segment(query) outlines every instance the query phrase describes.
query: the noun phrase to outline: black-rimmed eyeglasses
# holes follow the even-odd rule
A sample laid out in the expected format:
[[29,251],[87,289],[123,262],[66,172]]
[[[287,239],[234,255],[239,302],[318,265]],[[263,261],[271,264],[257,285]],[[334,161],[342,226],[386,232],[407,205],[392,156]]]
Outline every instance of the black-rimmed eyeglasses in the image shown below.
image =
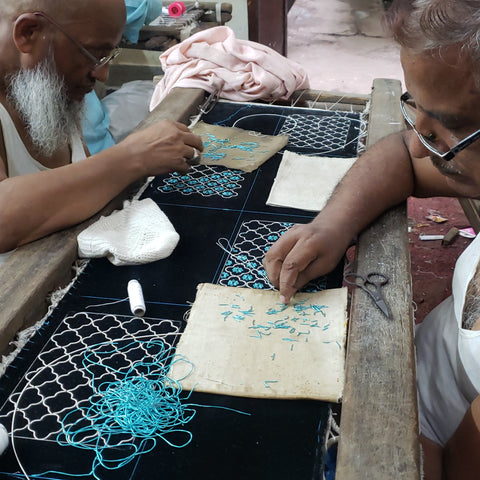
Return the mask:
[[416,134],[424,146],[430,151],[439,157],[446,161],[453,159],[455,155],[469,146],[480,138],[480,129],[476,131],[459,142],[459,143],[449,150],[445,152],[440,152],[436,145],[434,135],[426,136],[417,131],[415,126],[418,110],[414,101],[409,93],[405,91],[400,98],[400,102],[401,110],[406,121]]
[[62,33],[73,43],[77,46],[82,53],[89,59],[93,66],[93,70],[97,69],[104,66],[118,56],[120,52],[120,48],[114,48],[110,54],[99,59],[91,53],[78,41],[69,34],[53,19],[45,13],[37,10],[34,14],[42,17],[54,26]]

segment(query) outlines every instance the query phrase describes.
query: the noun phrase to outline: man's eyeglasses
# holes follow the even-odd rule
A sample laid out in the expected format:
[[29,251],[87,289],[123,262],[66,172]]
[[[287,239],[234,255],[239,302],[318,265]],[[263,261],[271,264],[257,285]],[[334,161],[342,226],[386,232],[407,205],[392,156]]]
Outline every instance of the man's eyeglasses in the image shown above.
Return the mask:
[[453,159],[455,155],[469,146],[480,138],[480,129],[468,136],[448,151],[444,152],[440,152],[437,147],[435,141],[436,140],[434,135],[426,136],[417,131],[415,126],[418,110],[414,101],[407,91],[400,96],[400,102],[401,110],[406,121],[414,131],[424,146],[430,151],[439,157],[446,161]]
[[110,54],[99,59],[91,53],[78,41],[69,34],[54,20],[50,16],[43,12],[39,11],[33,13],[42,17],[54,26],[79,48],[79,49],[90,61],[93,65],[93,71],[107,64],[119,55],[120,49],[115,47]]

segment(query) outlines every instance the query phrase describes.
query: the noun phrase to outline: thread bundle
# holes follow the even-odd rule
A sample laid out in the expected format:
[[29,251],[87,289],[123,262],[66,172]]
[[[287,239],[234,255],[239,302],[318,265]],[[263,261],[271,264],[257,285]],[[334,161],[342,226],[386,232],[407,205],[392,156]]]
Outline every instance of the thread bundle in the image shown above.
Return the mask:
[[[183,393],[181,382],[193,371],[193,364],[183,356],[175,354],[175,349],[159,340],[152,340],[147,342],[133,341],[120,347],[117,342],[92,346],[86,350],[82,362],[85,369],[91,376],[92,395],[88,400],[88,406],[75,408],[65,415],[62,421],[62,432],[57,437],[57,442],[63,446],[69,446],[92,451],[94,456],[90,473],[84,474],[72,474],[64,472],[52,471],[30,476],[35,479],[46,474],[60,474],[67,477],[79,477],[92,476],[96,479],[100,480],[101,469],[116,470],[128,464],[138,456],[152,451],[160,440],[175,448],[183,448],[192,441],[193,434],[184,427],[195,417],[197,407],[218,408],[246,415],[250,414],[226,407],[186,403],[192,392]],[[111,365],[128,364],[121,361],[136,351],[141,359],[127,368],[116,368]],[[168,373],[174,363],[182,363],[183,378],[171,379]],[[112,381],[103,381],[111,376]]]
[[[195,405],[182,402],[190,397],[191,391],[182,397],[181,381],[167,377],[171,363],[186,362],[188,375],[193,368],[192,364],[183,357],[174,354],[173,349],[160,341],[150,341],[143,344],[142,350],[151,353],[153,349],[157,353],[146,356],[125,371],[111,367],[108,360],[118,358],[118,354],[139,346],[138,341],[128,344],[120,348],[115,345],[100,345],[98,349],[91,347],[84,355],[83,365],[92,377],[93,394],[90,399],[88,407],[80,407],[69,412],[62,420],[62,433],[56,438],[59,444],[93,451],[95,456],[93,461],[91,475],[97,478],[96,471],[101,467],[111,470],[120,468],[130,462],[137,456],[153,450],[160,439],[175,448],[181,448],[189,444],[192,439],[192,433],[183,428],[196,415]],[[105,369],[115,380],[102,382],[97,385],[96,375]]]

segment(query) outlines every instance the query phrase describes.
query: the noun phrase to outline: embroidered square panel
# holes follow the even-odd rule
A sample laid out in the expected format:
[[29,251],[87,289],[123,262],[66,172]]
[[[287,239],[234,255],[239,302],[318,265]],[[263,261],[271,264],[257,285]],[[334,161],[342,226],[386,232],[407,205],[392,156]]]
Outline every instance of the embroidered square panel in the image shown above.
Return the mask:
[[278,292],[201,284],[187,322],[187,326],[177,346],[177,354],[185,356],[193,365],[193,371],[187,377],[181,364],[172,366],[170,376],[180,381],[184,389],[193,388],[197,391],[258,398],[313,399],[338,402],[341,398],[344,382],[345,348],[347,317],[347,289],[343,287],[314,293],[297,293],[288,306],[279,302]]

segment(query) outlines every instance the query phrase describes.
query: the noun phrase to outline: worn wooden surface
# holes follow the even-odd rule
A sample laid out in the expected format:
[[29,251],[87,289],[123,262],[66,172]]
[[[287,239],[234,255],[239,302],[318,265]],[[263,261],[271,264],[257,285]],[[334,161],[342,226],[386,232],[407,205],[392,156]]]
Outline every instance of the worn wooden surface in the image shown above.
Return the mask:
[[338,92],[328,92],[317,90],[308,89],[304,90],[300,90],[294,93],[291,98],[292,105],[308,108],[316,108],[330,110],[356,112],[361,113],[365,111],[366,105],[370,99],[370,95],[366,95]]
[[[46,237],[17,249],[0,269],[0,352],[4,352],[17,332],[41,319],[47,311],[47,296],[54,290],[68,283],[72,276],[72,264],[77,258],[77,234],[101,215],[105,215],[120,207],[124,199],[131,197],[136,188],[134,184],[111,202],[97,215],[81,224]],[[166,98],[136,129],[141,129],[161,119],[170,119],[186,123],[191,116],[197,112],[197,108],[204,98],[204,90],[194,89],[175,89]]]
[[287,55],[287,24],[288,0],[248,0],[248,18],[249,38],[250,40],[267,46],[285,56]]
[[[216,10],[217,6],[217,2],[198,2],[198,7],[196,3],[197,2],[193,2],[185,1],[184,3],[187,8],[190,6],[195,5],[195,7],[200,9],[207,10]],[[230,3],[223,3],[223,1],[220,5],[220,11],[228,13],[232,13],[232,4]],[[168,2],[171,3],[173,2]]]
[[476,199],[464,198],[460,198],[459,202],[466,216],[476,233],[480,233],[480,200]]
[[[387,212],[372,225],[360,236],[356,251],[356,268],[358,273],[381,272],[389,276],[390,280],[384,291],[394,318],[387,320],[375,306],[369,296],[359,289],[354,289],[349,322],[346,377],[341,419],[341,437],[339,448],[337,471],[337,480],[353,480],[420,479],[420,458],[418,436],[417,401],[415,379],[415,360],[413,342],[413,320],[409,249],[408,242],[406,205],[402,205]],[[368,145],[375,143],[378,139],[403,128],[403,120],[399,108],[400,82],[380,79],[374,82],[369,123]]]
[[306,89],[308,90],[300,90],[294,93],[291,98],[292,99],[292,103],[301,104],[305,102],[324,103],[342,106],[350,108],[354,106],[358,106],[364,109],[366,104],[370,99],[370,95],[366,95],[343,92],[327,92],[320,90]]

